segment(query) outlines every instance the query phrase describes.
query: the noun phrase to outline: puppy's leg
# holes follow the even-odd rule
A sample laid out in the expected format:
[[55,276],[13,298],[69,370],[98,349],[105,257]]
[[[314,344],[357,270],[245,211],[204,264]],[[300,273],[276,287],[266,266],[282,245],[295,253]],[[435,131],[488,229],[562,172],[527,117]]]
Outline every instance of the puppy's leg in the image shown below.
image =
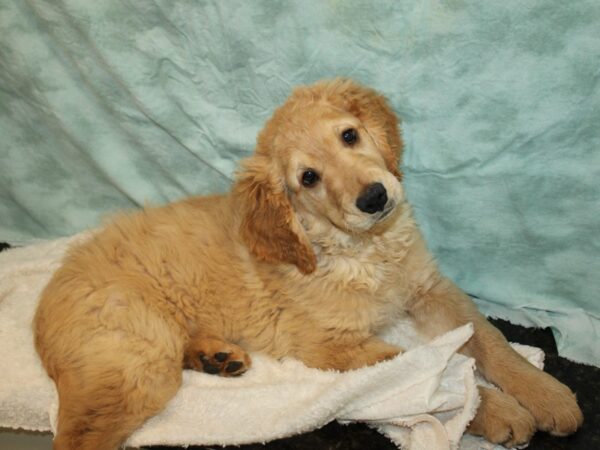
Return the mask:
[[81,368],[66,368],[56,374],[56,381],[59,397],[58,429],[54,444],[54,450],[117,450],[132,432],[142,425],[145,420],[159,412],[176,392],[181,382],[181,367],[179,362],[168,358],[136,364],[140,355],[137,350],[144,350],[142,345],[133,353],[125,354],[119,351],[131,364],[118,364],[103,357],[100,367],[88,359]]
[[352,337],[346,336],[341,338],[325,333],[318,335],[317,340],[314,332],[311,332],[310,339],[306,339],[297,349],[294,356],[300,359],[309,367],[324,369],[334,369],[342,371],[356,369],[394,358],[398,354],[402,352],[401,348],[389,344],[375,337]]
[[198,371],[227,377],[238,376],[242,374],[250,368],[251,364],[251,360],[248,354],[240,347],[236,345],[219,338],[200,334],[195,336],[186,347],[184,359],[184,367]]
[[[184,342],[182,333],[168,317],[148,307],[149,293],[144,298],[139,291],[111,288],[107,291],[96,291],[79,302],[69,302],[68,306],[78,320],[70,320],[68,328],[63,324],[53,327],[58,321],[48,321],[38,328],[38,350],[49,373],[56,383],[59,396],[59,410],[57,430],[54,446],[55,450],[117,450],[132,432],[147,419],[159,412],[181,385]],[[57,298],[55,308],[63,307]]]
[[485,437],[489,441],[495,444],[500,444],[507,448],[510,448],[528,443],[536,430],[535,420],[531,414],[517,402],[515,398],[500,391],[484,387],[479,387],[481,402],[476,415],[469,425],[468,432],[472,434]]
[[[479,369],[486,378],[498,386],[507,394],[512,396],[534,416],[538,428],[556,435],[566,435],[575,432],[584,419],[571,390],[548,374],[536,368],[511,348],[502,334],[479,313],[471,299],[449,280],[441,277],[433,286],[420,292],[409,307],[409,313],[413,318],[418,328],[425,334],[432,337],[469,322],[474,324],[474,335],[464,347],[463,352],[475,358]],[[514,422],[520,421],[519,414],[513,414]],[[515,424],[513,429],[519,425]]]

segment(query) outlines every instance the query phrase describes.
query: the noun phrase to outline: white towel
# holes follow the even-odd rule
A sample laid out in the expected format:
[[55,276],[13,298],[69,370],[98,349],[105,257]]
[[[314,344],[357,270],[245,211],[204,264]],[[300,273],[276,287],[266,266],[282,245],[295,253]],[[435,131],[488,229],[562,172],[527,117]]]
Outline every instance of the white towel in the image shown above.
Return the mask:
[[[367,423],[386,435],[402,448],[413,450],[485,449],[494,447],[481,439],[470,437],[461,438],[478,405],[474,360],[455,353],[473,334],[470,324],[452,331],[427,344],[419,343],[413,330],[399,322],[384,338],[410,349],[394,359],[370,367],[343,373],[310,369],[295,360],[276,361],[264,355],[254,354],[252,369],[239,378],[225,378],[189,371],[184,372],[182,387],[163,412],[149,420],[129,438],[128,446],[239,444],[268,441],[316,429],[331,421]],[[71,237],[0,252],[0,427],[42,431],[56,430],[57,397],[54,385],[44,371],[33,347],[31,323],[39,295],[71,243],[86,239],[87,233]],[[538,366],[542,365],[543,353],[538,349],[519,345],[518,349]]]

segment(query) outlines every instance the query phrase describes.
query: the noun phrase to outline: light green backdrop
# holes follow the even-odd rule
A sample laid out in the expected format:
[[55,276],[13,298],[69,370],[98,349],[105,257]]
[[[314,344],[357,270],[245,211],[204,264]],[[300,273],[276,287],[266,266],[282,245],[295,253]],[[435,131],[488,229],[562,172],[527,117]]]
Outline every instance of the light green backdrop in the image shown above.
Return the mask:
[[600,181],[600,1],[508,0],[500,2],[459,0],[347,1],[231,1],[1,0],[0,11],[0,240],[18,243],[70,234],[97,224],[101,215],[148,202],[161,203],[190,194],[227,190],[236,161],[252,152],[257,131],[294,86],[326,77],[349,76],[385,93],[404,122],[406,189],[430,245],[446,273],[480,301],[483,310],[519,322],[554,326],[561,353],[571,358],[600,364]]

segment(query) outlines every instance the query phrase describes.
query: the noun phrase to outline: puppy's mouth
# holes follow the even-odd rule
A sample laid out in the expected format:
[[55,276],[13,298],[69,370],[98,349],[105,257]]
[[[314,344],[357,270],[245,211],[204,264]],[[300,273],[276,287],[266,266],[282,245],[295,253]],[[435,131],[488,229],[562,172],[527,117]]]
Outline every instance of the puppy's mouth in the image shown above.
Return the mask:
[[392,212],[395,210],[396,206],[395,202],[390,202],[390,205],[382,211],[376,219],[375,223],[380,223],[384,221],[391,216]]

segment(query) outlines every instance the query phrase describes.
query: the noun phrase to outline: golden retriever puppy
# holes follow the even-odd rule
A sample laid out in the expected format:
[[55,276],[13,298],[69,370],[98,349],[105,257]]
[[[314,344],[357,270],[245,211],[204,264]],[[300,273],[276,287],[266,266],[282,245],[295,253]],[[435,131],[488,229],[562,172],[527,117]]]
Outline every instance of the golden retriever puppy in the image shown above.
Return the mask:
[[482,403],[469,431],[508,446],[527,442],[537,428],[560,436],[574,432],[583,420],[573,392],[555,379],[534,367],[510,348],[503,336],[478,313],[470,298],[440,273],[412,217],[410,206],[405,201],[398,168],[402,145],[396,117],[382,96],[347,80],[333,80],[297,89],[266,125],[259,136],[255,154],[243,163],[231,192],[227,195],[198,197],[120,217],[84,243],[73,248],[42,294],[34,325],[36,347],[46,369],[57,385],[60,405],[55,450],[115,450],[147,419],[160,411],[181,385],[183,366],[225,376],[239,375],[251,366],[247,352],[263,351],[277,358],[290,355],[315,368],[349,370],[394,357],[402,350],[382,341],[376,336],[400,316],[410,317],[422,335],[430,338],[472,321],[476,332],[463,351],[475,358],[482,373],[503,390],[481,389]]

